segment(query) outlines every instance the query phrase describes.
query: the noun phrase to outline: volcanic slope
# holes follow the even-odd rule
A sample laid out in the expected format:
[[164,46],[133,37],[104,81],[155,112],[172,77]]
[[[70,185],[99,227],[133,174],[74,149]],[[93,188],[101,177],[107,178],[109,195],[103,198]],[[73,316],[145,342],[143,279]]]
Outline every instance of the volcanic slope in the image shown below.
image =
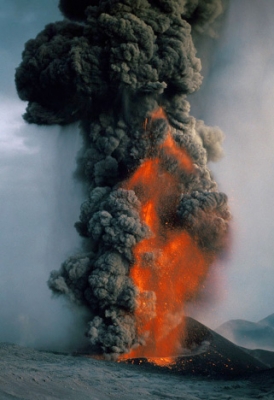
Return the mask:
[[215,331],[221,335],[232,341],[234,343],[240,346],[246,347],[250,349],[260,349],[274,351],[274,314],[272,314],[267,317],[263,319],[256,323],[240,319],[232,320],[225,323],[218,327]]
[[270,368],[274,368],[274,352],[272,351],[265,350],[259,349],[247,349],[242,347],[242,348],[244,351],[264,364],[268,367]]
[[[40,399],[54,400],[58,399],[75,400],[107,400],[111,399],[132,400],[143,398],[154,400],[163,399],[183,399],[188,400],[215,399],[222,400],[230,398],[245,400],[253,398],[268,399],[274,399],[274,369],[263,370],[265,367],[239,348],[193,319],[187,318],[187,335],[184,342],[188,354],[177,358],[175,365],[168,368],[159,367],[148,361],[141,366],[96,359],[89,356],[76,356],[40,351],[11,344],[4,343],[0,344],[0,400],[27,400]],[[240,374],[233,375],[234,379],[230,379],[232,369]],[[207,374],[211,377],[203,376],[199,373]],[[247,373],[251,374],[248,376],[240,376]]]
[[129,363],[142,365],[147,367],[152,366],[157,369],[164,369],[185,374],[199,374],[218,378],[227,377],[237,377],[268,369],[269,365],[263,362],[249,354],[245,350],[234,344],[228,340],[199,322],[189,317],[185,317],[185,329],[186,333],[182,343],[182,353],[176,358],[174,358],[172,363],[167,366],[157,366],[165,361],[165,358],[159,359],[131,359],[126,361]]

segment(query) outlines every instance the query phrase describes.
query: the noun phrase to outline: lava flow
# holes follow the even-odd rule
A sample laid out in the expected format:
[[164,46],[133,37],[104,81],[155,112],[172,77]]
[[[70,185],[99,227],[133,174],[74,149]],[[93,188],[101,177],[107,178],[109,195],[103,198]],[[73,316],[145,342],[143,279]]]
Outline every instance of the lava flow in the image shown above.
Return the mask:
[[[195,241],[186,231],[176,225],[176,211],[181,197],[179,175],[171,174],[165,167],[164,157],[172,158],[177,162],[179,171],[188,174],[195,173],[194,165],[185,150],[179,147],[174,140],[169,127],[167,136],[156,152],[157,156],[144,161],[127,182],[126,187],[135,191],[141,202],[141,218],[150,229],[151,235],[137,244],[133,250],[135,262],[131,270],[130,276],[139,291],[136,313],[136,324],[138,335],[145,342],[125,356],[126,358],[141,357],[148,357],[158,364],[167,363],[171,361],[170,357],[178,355],[183,334],[183,326],[184,306],[185,302],[194,298],[207,273],[210,262],[208,255],[202,254]],[[151,120],[167,118],[161,108],[151,115]],[[147,128],[147,121],[143,127]]]

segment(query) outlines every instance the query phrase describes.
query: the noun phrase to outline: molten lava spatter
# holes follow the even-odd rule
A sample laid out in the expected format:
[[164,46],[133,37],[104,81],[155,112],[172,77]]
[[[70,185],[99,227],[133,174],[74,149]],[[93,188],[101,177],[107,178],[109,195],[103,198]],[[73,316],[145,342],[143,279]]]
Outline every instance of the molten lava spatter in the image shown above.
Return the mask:
[[[135,261],[130,274],[132,279],[139,290],[138,303],[136,313],[137,329],[139,337],[144,339],[145,344],[130,352],[126,357],[155,357],[155,362],[161,363],[162,357],[176,356],[180,350],[180,340],[183,334],[184,303],[194,297],[197,292],[207,273],[210,262],[208,255],[202,254],[195,241],[184,229],[176,227],[176,211],[181,197],[179,177],[165,170],[164,156],[175,159],[178,164],[178,170],[189,174],[194,172],[194,167],[191,159],[184,149],[180,148],[173,139],[169,128],[166,139],[159,147],[155,157],[144,161],[125,185],[127,189],[133,189],[141,201],[141,218],[150,228],[151,236],[138,243],[133,250]],[[152,119],[166,118],[163,110],[159,109],[151,115]],[[169,358],[164,358],[165,362]]]

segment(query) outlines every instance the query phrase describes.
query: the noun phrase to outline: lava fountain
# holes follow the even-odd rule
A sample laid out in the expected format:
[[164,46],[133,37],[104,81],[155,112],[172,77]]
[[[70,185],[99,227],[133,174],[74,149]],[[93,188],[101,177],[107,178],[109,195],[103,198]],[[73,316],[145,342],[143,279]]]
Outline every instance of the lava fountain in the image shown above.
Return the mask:
[[214,22],[222,11],[222,0],[60,0],[59,7],[66,19],[47,25],[37,37],[26,43],[22,62],[16,72],[16,84],[19,97],[29,102],[24,117],[28,123],[66,125],[79,121],[84,144],[77,156],[78,167],[76,176],[85,186],[86,200],[81,206],[79,221],[74,225],[83,239],[81,251],[67,259],[59,269],[51,272],[48,285],[54,294],[61,295],[84,309],[88,317],[86,334],[94,351],[103,354],[106,358],[117,359],[122,356],[169,356],[178,353],[185,304],[196,297],[212,262],[225,247],[230,217],[226,194],[220,193],[208,166],[208,162],[217,160],[221,154],[222,133],[218,127],[209,127],[191,116],[187,95],[197,90],[202,82],[201,63],[197,56],[193,41],[214,33]]
[[[154,156],[145,160],[133,174],[124,186],[130,190],[134,190],[141,202],[141,218],[150,229],[150,237],[141,241],[134,247],[133,252],[135,261],[130,273],[131,278],[138,289],[136,316],[136,321],[139,338],[143,336],[145,344],[130,352],[126,357],[156,357],[155,362],[163,357],[174,356],[178,354],[183,333],[184,303],[194,298],[207,274],[209,266],[213,258],[208,252],[202,252],[188,233],[178,226],[177,210],[181,199],[180,172],[187,175],[195,174],[195,166],[184,148],[179,148],[172,137],[170,125],[168,126],[166,138],[154,151]],[[173,158],[177,163],[176,174],[172,174],[167,170],[164,160],[166,156]],[[150,123],[158,119],[168,120],[163,110],[159,107],[149,118]],[[144,125],[146,132],[150,128],[147,120]]]

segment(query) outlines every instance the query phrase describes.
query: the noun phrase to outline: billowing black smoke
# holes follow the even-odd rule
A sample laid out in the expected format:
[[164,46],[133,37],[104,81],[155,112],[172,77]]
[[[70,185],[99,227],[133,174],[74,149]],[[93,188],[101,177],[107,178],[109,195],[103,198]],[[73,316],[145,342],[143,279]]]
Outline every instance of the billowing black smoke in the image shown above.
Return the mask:
[[[152,153],[156,143],[161,143],[166,136],[168,127],[165,120],[158,119],[149,125],[149,132],[144,127],[144,122],[156,108],[162,107],[167,115],[172,135],[178,146],[185,149],[195,165],[195,172],[188,174],[180,173],[182,195],[175,222],[193,236],[200,247],[206,251],[217,252],[223,248],[228,228],[229,215],[226,196],[218,191],[207,165],[208,160],[216,161],[221,154],[222,132],[217,128],[209,128],[189,115],[190,108],[185,95],[197,90],[202,82],[200,61],[196,56],[192,35],[214,34],[212,24],[222,11],[222,0],[61,0],[59,7],[67,19],[49,25],[33,40],[27,42],[23,55],[23,60],[16,72],[16,84],[20,99],[29,101],[24,120],[38,124],[68,124],[80,120],[84,145],[78,160],[78,177],[87,183],[87,200],[82,204],[79,221],[75,225],[83,239],[83,253],[69,258],[58,271],[52,271],[48,284],[54,293],[66,295],[70,300],[88,309],[91,314],[87,334],[92,344],[113,358],[127,351],[142,340],[137,335],[134,315],[137,291],[128,274],[133,263],[133,250],[134,245],[149,235],[149,229],[140,219],[140,201],[134,191],[123,188],[121,183]],[[172,172],[176,166],[171,156],[165,162],[167,170]]]

